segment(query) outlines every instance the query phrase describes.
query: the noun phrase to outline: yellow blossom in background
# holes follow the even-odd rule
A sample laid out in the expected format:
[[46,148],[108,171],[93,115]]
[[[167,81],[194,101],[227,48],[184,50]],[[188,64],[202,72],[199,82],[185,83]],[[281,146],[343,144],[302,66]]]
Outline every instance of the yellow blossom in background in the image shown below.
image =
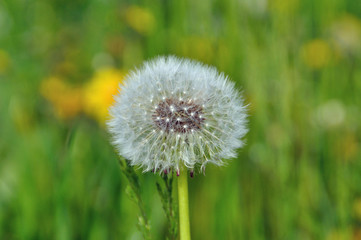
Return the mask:
[[19,96],[14,95],[11,98],[9,106],[9,114],[18,132],[23,133],[25,133],[31,129],[33,125],[34,121],[34,115],[31,107],[29,107],[27,100]]
[[179,41],[177,45],[177,52],[181,55],[191,58],[203,61],[204,62],[209,62],[213,59],[214,55],[214,47],[210,39],[208,38],[196,36],[193,36],[182,39],[179,39]]
[[354,231],[353,236],[353,240],[361,240],[361,229],[359,228],[355,228]]
[[4,73],[8,68],[10,63],[9,57],[7,53],[7,52],[3,51],[5,50],[0,49],[0,74]]
[[361,198],[359,198],[355,200],[353,204],[353,208],[355,217],[360,220],[361,220]]
[[125,15],[125,19],[128,25],[136,31],[141,34],[147,35],[153,32],[153,31],[155,27],[155,18],[154,16],[148,9],[137,6],[130,6],[126,11]]
[[268,1],[269,7],[270,9],[275,10],[278,14],[283,15],[290,15],[294,13],[297,9],[299,6],[300,1],[298,0],[291,0],[287,1],[279,0],[270,0],[272,1]]
[[326,66],[330,61],[332,54],[331,48],[327,42],[321,39],[315,39],[305,44],[302,49],[302,56],[304,61],[306,65],[313,69],[319,69]]
[[[338,139],[336,142],[334,149],[335,155],[339,157],[342,161],[346,162],[354,160],[356,160],[359,152],[359,144],[355,135],[351,132],[349,133],[345,133],[345,135]],[[360,202],[360,221],[361,219],[361,200]]]
[[80,88],[77,88],[70,85],[63,80],[57,77],[53,76],[48,78],[44,80],[41,84],[40,90],[42,95],[51,103],[57,116],[62,119],[69,119],[74,117],[79,114],[82,108],[82,93]]
[[112,105],[113,101],[113,96],[117,93],[118,89],[119,83],[122,83],[125,74],[118,70],[111,68],[106,68],[104,69],[100,69],[91,80],[84,88],[84,111],[90,116],[96,119],[99,123],[104,124],[108,116],[108,108]]
[[349,15],[345,15],[333,23],[331,27],[331,34],[332,40],[336,47],[338,51],[341,55],[347,55],[351,54],[351,55],[355,54],[360,53],[361,49],[361,20],[355,16]]
[[352,239],[350,237],[351,233],[346,229],[337,229],[339,230],[334,229],[328,233],[326,237],[326,240],[348,240]]

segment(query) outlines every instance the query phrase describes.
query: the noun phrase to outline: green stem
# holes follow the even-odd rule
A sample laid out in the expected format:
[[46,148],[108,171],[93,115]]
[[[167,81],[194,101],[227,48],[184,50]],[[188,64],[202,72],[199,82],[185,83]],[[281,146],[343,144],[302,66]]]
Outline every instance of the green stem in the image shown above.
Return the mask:
[[186,170],[182,172],[181,172],[179,177],[178,178],[178,193],[179,211],[179,215],[180,235],[180,240],[189,240],[191,239],[190,234],[190,223],[189,218],[188,197],[188,175]]

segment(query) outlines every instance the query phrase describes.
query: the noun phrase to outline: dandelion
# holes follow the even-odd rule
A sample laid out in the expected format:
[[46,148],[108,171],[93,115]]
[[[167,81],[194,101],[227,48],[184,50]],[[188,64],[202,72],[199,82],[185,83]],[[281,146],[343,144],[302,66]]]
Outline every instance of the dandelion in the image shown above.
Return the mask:
[[181,240],[190,239],[190,229],[188,209],[188,191],[187,174],[183,174],[189,169],[192,178],[196,167],[203,171],[208,163],[222,165],[225,159],[236,157],[236,149],[243,145],[242,137],[246,134],[246,108],[240,95],[228,78],[214,68],[202,64],[198,62],[174,57],[160,57],[146,63],[140,68],[127,76],[119,94],[115,98],[116,102],[110,109],[111,118],[108,122],[109,131],[113,136],[113,142],[120,154],[129,160],[130,164],[140,166],[146,171],[164,172],[166,174],[173,170],[177,171],[178,179],[178,193],[180,236]]
[[116,102],[110,109],[111,118],[108,122],[109,131],[113,136],[113,142],[120,154],[129,160],[131,164],[140,166],[145,170],[162,172],[174,169],[178,174],[184,166],[192,171],[195,167],[204,171],[206,164],[211,163],[218,165],[223,165],[225,159],[236,157],[236,149],[243,145],[242,137],[246,134],[246,108],[240,95],[228,78],[214,68],[206,66],[194,61],[172,57],[161,57],[146,63],[143,67],[127,76],[119,94],[115,98]]
[[110,110],[111,118],[108,122],[109,130],[113,137],[113,142],[120,154],[129,160],[130,164],[140,166],[146,171],[151,171],[168,173],[172,170],[176,170],[178,177],[178,193],[180,236],[181,240],[190,239],[190,229],[188,209],[188,191],[187,174],[182,173],[189,169],[192,177],[197,166],[203,172],[207,163],[222,165],[225,159],[236,157],[236,149],[243,145],[242,137],[246,134],[246,108],[240,95],[228,78],[214,68],[206,66],[198,62],[172,57],[160,57],[152,61],[146,63],[139,69],[129,74],[124,81],[119,94],[115,98],[115,103]]

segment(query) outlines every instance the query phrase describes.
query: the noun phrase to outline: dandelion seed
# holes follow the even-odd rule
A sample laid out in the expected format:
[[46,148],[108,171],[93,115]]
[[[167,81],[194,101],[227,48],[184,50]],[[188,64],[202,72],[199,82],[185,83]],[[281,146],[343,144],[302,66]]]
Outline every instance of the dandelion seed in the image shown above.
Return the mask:
[[[224,75],[213,68],[194,61],[172,57],[160,57],[152,61],[146,62],[143,67],[127,76],[125,84],[121,86],[121,92],[115,97],[116,103],[110,108],[111,118],[108,122],[108,128],[113,137],[113,142],[119,153],[129,160],[131,164],[143,167],[144,171],[154,170],[160,173],[174,169],[178,176],[180,169],[186,166],[192,170],[196,168],[204,171],[206,163],[212,163],[222,166],[223,160],[235,157],[237,148],[244,145],[242,139],[247,132],[246,123],[246,107],[241,96],[232,83]],[[146,118],[140,117],[145,110],[148,114]],[[164,143],[171,148],[162,147]],[[138,103],[143,107],[137,109]],[[153,97],[149,103],[149,96]]]

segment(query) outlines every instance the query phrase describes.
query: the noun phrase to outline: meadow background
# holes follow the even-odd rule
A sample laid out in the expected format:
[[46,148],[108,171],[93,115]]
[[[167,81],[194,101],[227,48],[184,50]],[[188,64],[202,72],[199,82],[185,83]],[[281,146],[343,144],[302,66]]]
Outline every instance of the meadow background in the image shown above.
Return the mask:
[[[142,239],[136,226],[138,209],[125,193],[127,182],[118,165],[118,158],[109,142],[109,135],[103,126],[118,83],[122,81],[126,73],[146,60],[158,55],[172,54],[191,58],[213,65],[230,76],[243,91],[249,107],[249,129],[246,147],[239,151],[239,156],[224,167],[207,166],[205,177],[198,174],[189,182],[192,239],[262,239],[289,240],[294,239],[361,240],[361,2],[353,0],[215,0],[183,1],[151,0],[127,1],[105,0],[0,0],[0,239]],[[155,184],[159,178],[150,172],[141,176],[142,196],[151,222],[154,239],[164,239],[167,225]]]

